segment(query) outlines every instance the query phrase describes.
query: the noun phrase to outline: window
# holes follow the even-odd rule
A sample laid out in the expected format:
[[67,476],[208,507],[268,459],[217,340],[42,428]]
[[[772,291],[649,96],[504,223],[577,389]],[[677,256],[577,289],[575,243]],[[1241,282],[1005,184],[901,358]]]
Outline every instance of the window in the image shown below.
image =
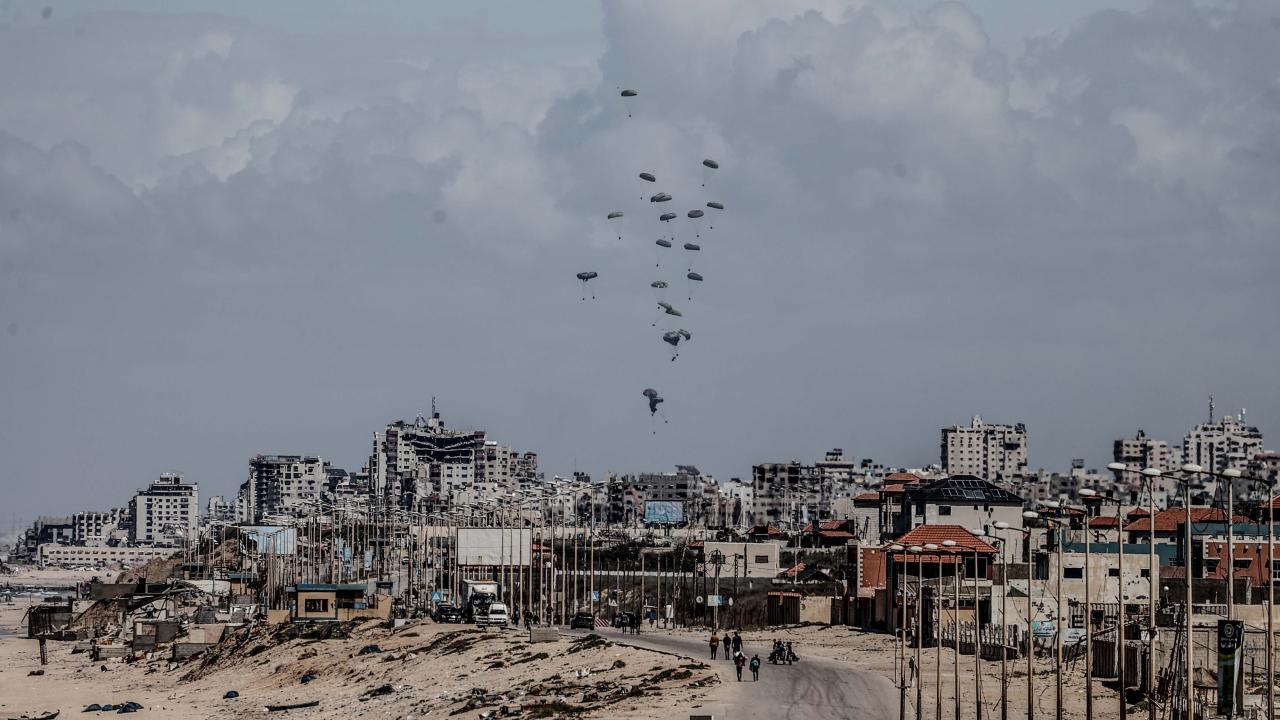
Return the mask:
[[315,613],[328,612],[329,608],[329,601],[325,598],[309,598],[304,600],[304,610],[308,613]]
[[1120,577],[1120,572],[1118,568],[1108,568],[1108,577]]
[[1075,567],[1068,567],[1063,569],[1063,575],[1065,579],[1083,579],[1083,568]]
[[1142,568],[1140,571],[1140,577],[1145,578],[1150,578],[1150,568]]
[[754,562],[757,564],[766,564],[770,561],[767,555],[758,555],[754,557]]
[[938,505],[938,516],[950,516],[952,513],[952,507],[948,505]]

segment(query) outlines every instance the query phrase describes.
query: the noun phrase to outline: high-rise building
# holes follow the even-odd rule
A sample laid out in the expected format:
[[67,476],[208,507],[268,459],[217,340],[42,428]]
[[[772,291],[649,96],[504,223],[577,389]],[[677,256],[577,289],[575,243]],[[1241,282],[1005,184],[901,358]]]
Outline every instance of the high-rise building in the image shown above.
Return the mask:
[[237,508],[242,521],[259,523],[270,517],[300,517],[308,512],[328,489],[330,465],[320,457],[293,455],[258,455],[251,458],[248,477],[240,486]]
[[1183,462],[1196,464],[1218,473],[1228,469],[1246,470],[1253,459],[1264,452],[1263,437],[1258,428],[1246,425],[1242,414],[1236,417],[1225,416],[1219,421],[1212,421],[1197,425],[1185,436],[1183,444]]
[[855,462],[851,459],[846,459],[841,448],[834,448],[826,453],[823,459],[816,462],[815,467],[822,480],[833,488],[834,494],[838,497],[846,497],[857,493],[860,489],[860,482],[863,476]]
[[388,425],[384,433],[375,435],[367,472],[373,493],[384,501],[408,509],[421,509],[434,503],[444,503],[478,498],[488,493],[510,491],[537,478],[537,455],[530,452],[518,453],[495,442],[486,442],[485,431],[454,431],[446,428],[438,412],[433,412],[430,418],[419,417],[413,422],[398,421]]
[[1021,423],[1013,425],[991,424],[984,423],[981,417],[974,415],[969,426],[953,426],[941,430],[941,458],[944,472],[951,475],[971,475],[990,480],[1002,480],[1012,478],[1027,471],[1027,437],[1025,425]]
[[84,546],[97,546],[105,544],[116,533],[121,531],[127,512],[126,508],[114,508],[106,512],[85,511],[72,515],[73,531],[72,541],[75,545]]
[[138,491],[130,501],[128,515],[132,520],[132,540],[135,544],[173,547],[183,545],[197,531],[199,520],[199,508],[198,485],[194,483],[185,483],[182,475],[178,473],[162,473],[159,478],[146,489]]
[[1113,442],[1113,462],[1122,463],[1129,469],[1117,472],[1117,480],[1127,488],[1139,488],[1144,481],[1140,471],[1145,468],[1154,468],[1164,471],[1175,471],[1181,464],[1181,452],[1178,448],[1170,446],[1168,442],[1149,437],[1140,429],[1134,437],[1120,438]]

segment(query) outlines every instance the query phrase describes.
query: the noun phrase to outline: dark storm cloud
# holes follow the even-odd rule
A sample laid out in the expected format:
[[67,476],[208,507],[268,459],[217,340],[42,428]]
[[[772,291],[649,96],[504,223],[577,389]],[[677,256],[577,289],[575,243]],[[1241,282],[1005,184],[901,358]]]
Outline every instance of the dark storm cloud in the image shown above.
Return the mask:
[[[104,506],[164,469],[184,469],[207,493],[231,491],[253,452],[315,452],[355,469],[368,451],[370,433],[440,397],[449,422],[484,427],[505,442],[538,450],[548,472],[653,469],[689,461],[722,476],[748,473],[752,462],[812,457],[831,445],[896,464],[934,461],[938,428],[974,414],[1031,424],[1032,463],[1060,467],[1073,455],[1104,462],[1111,437],[1140,427],[1176,440],[1211,389],[1267,428],[1278,399],[1268,371],[1276,351],[1277,161],[1280,156],[1280,44],[1257,6],[1168,4],[1142,14],[1102,12],[1008,57],[992,47],[978,18],[957,3],[911,14],[858,3],[675,3],[606,4],[600,67],[451,63],[413,45],[291,35],[207,16],[88,15],[0,33],[0,65],[32,68],[0,80],[0,322],[10,329],[0,347],[0,453],[5,489],[40,476],[52,482],[16,503],[19,513]],[[695,338],[674,364],[651,320],[657,214],[671,204],[681,243],[693,238],[685,213],[711,199],[728,207],[702,235],[697,271],[706,277],[681,320]],[[653,437],[639,391],[659,388],[670,424]],[[598,270],[596,303],[581,303],[575,271]],[[616,88],[639,88],[629,119]],[[702,189],[702,158],[722,164]],[[662,190],[675,198],[660,206],[641,198]]]

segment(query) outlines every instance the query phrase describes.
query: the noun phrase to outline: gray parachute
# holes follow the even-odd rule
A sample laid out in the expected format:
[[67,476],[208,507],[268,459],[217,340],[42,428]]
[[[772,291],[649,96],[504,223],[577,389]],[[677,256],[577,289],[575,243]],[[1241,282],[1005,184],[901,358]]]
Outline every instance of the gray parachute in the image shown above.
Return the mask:
[[650,202],[665,202],[670,201],[673,197],[668,193],[664,192],[660,192],[655,194],[650,197]]
[[691,339],[691,334],[687,331],[683,329],[672,331],[670,331],[663,334],[663,340],[674,347],[676,347],[683,340],[687,340]]
[[584,282],[584,283],[597,277],[598,277],[598,273],[593,271],[588,271],[584,272],[580,272],[576,274],[576,278]]
[[690,280],[700,282],[704,280],[704,277],[700,274],[696,272],[688,272],[686,277]]
[[624,217],[624,213],[620,211],[609,212],[606,219],[614,219]]
[[654,174],[646,172],[639,173],[639,178],[648,182],[655,182],[656,178]]
[[692,243],[685,243],[683,246],[684,249],[688,251],[694,251],[696,252],[701,250],[700,245]]
[[678,217],[677,213],[665,213],[659,216],[660,221],[667,222]]
[[664,281],[659,280],[651,283],[651,288],[661,289],[665,289],[669,287],[668,283]]
[[697,209],[688,211],[687,216],[691,219],[696,219],[700,218],[704,216],[704,211]]
[[702,165],[710,169],[719,169],[719,164],[714,160],[708,158],[702,161]]
[[668,302],[659,301],[658,305],[666,314],[677,317],[682,317],[682,313]]
[[651,388],[647,388],[642,392],[643,396],[647,398],[651,416],[657,413],[658,405],[664,402],[664,399],[659,395],[657,391]]
[[623,89],[620,94],[621,97],[636,97],[638,94],[636,90],[630,89]]
[[724,205],[719,202],[714,201],[706,203],[706,207],[718,210],[724,210]]
[[710,179],[712,172],[719,169],[719,163],[709,158],[702,161],[703,168],[702,175],[702,187],[705,187],[708,180]]
[[666,248],[671,248],[672,246],[671,241],[664,239],[658,239],[655,244],[661,247]]

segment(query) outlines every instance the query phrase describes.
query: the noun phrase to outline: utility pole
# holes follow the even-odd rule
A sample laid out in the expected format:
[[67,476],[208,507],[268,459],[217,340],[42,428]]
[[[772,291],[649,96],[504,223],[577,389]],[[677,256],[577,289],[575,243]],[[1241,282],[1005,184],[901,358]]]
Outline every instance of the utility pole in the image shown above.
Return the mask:
[[[1194,705],[1194,661],[1192,632],[1193,628],[1192,557],[1192,529],[1191,492],[1190,480],[1186,478],[1183,483],[1185,512],[1185,551],[1184,555],[1186,619],[1186,644],[1185,648],[1186,668],[1186,720],[1195,720]],[[1185,471],[1194,466],[1183,466]],[[1268,678],[1273,683],[1275,678]]]
[[982,682],[981,657],[982,649],[981,630],[982,626],[980,614],[979,579],[979,548],[975,541],[974,550],[974,638],[975,698],[976,720],[982,720]]

